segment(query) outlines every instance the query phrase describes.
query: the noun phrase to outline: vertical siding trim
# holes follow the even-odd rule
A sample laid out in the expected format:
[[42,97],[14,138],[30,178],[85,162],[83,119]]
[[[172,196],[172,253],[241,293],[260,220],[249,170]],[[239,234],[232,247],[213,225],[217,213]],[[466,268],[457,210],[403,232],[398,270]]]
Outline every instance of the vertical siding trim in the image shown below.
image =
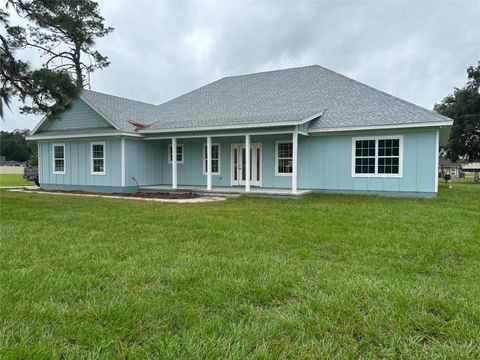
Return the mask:
[[37,167],[38,181],[40,184],[41,176],[41,147],[40,142],[37,142]]
[[124,187],[125,187],[126,183],[125,168],[125,138],[122,138],[121,141],[121,186]]
[[438,174],[439,158],[439,154],[438,156],[439,150],[439,129],[437,129],[435,134],[436,138],[435,153],[434,152],[435,158],[435,162],[434,177],[435,193],[438,193]]
[[415,187],[415,188],[418,192],[419,177],[420,175],[418,170],[419,165],[420,149],[420,139],[418,133],[416,136],[417,143],[416,144],[416,155],[415,157],[416,161],[416,165],[415,182],[416,180]]
[[298,154],[298,126],[296,126],[293,133],[292,138],[292,176],[291,185],[292,193],[297,193],[297,184]]

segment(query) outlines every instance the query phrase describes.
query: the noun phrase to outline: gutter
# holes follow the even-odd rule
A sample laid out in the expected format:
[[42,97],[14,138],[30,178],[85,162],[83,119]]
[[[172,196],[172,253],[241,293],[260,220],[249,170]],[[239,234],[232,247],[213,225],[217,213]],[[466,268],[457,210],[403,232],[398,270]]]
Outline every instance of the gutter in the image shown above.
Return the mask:
[[128,137],[143,138],[144,136],[140,134],[121,132],[117,133],[110,133],[104,134],[98,133],[70,135],[50,135],[42,136],[41,133],[36,135],[30,135],[26,136],[26,140],[43,140],[66,139],[81,138],[104,137]]
[[308,130],[309,133],[327,133],[338,132],[355,131],[374,130],[395,129],[416,128],[439,127],[452,126],[454,120],[450,120],[446,121],[437,122],[421,123],[413,123],[399,124],[383,125],[361,126],[339,127],[313,129]]

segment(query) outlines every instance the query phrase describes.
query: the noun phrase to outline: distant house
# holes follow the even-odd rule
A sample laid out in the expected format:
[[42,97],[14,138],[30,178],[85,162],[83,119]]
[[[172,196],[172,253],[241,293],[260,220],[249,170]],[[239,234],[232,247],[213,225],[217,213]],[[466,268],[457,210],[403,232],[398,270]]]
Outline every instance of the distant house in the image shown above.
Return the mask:
[[462,167],[460,164],[453,162],[448,159],[444,158],[440,158],[439,161],[439,177],[443,177],[444,175],[449,174],[452,176],[459,177],[462,169]]
[[10,160],[8,161],[0,161],[0,166],[25,166],[25,162],[22,163],[14,160]]
[[316,65],[305,67],[226,77],[159,105],[148,104],[85,89],[67,111],[54,120],[43,119],[27,138],[38,141],[40,183],[43,188],[108,192],[156,191],[176,191],[260,193],[297,195],[312,191],[325,192],[349,192],[422,195],[431,196],[437,192],[439,134],[452,125],[451,119],[390,95],[325,68]]
[[462,170],[465,172],[480,172],[480,162],[470,162],[472,163],[467,163],[462,165]]

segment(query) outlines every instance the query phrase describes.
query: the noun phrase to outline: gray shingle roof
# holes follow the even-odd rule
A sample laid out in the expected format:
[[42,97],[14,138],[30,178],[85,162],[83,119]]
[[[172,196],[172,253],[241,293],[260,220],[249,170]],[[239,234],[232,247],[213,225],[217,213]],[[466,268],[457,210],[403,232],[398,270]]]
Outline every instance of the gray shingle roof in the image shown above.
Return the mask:
[[442,167],[454,167],[461,166],[461,165],[448,159],[440,157],[439,160],[439,166]]
[[117,129],[125,131],[135,131],[135,127],[128,121],[133,121],[141,123],[152,123],[158,119],[157,110],[157,106],[151,104],[123,98],[98,92],[89,90],[83,90],[80,97],[88,104],[114,125]]
[[223,78],[160,105],[153,105],[87,90],[82,93],[82,98],[101,114],[124,131],[136,131],[129,121],[133,121],[150,125],[144,132],[159,132],[177,129],[211,128],[229,126],[263,126],[300,123],[306,119],[324,114],[311,123],[309,130],[329,129],[347,127],[376,126],[443,122],[452,120],[436,113],[390,95],[320,66],[310,66],[236,76]]

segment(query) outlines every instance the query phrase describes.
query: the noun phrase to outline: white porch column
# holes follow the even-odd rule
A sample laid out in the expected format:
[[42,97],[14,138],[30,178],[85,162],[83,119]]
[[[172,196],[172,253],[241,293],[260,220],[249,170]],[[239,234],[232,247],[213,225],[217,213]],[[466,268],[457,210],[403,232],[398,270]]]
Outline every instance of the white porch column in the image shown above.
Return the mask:
[[121,138],[121,186],[124,187],[126,186],[126,171],[125,164],[126,160],[125,153],[125,138]]
[[212,141],[211,136],[207,136],[207,190],[212,190]]
[[177,140],[176,138],[172,138],[172,183],[172,187],[173,189],[177,189]]
[[250,136],[248,133],[245,137],[245,167],[246,165],[245,174],[245,190],[246,192],[250,192],[250,157],[251,147]]
[[297,173],[298,151],[298,129],[296,126],[293,133],[292,146],[292,184],[291,182],[292,188],[292,193],[296,193],[297,191]]

